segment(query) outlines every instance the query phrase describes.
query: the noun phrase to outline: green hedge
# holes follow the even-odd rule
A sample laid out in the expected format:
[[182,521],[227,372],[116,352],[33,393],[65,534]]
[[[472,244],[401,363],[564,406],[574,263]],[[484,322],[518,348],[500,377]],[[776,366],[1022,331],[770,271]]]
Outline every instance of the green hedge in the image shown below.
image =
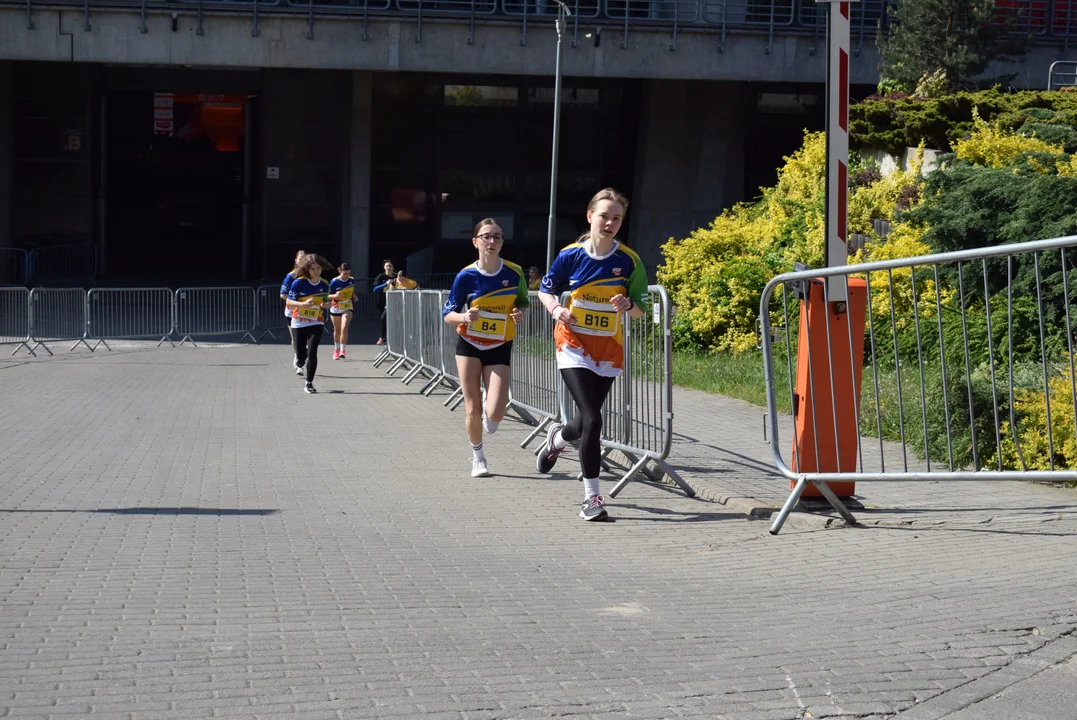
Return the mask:
[[[869,99],[850,108],[850,139],[853,150],[883,150],[895,155],[903,152],[906,147],[916,147],[923,141],[926,147],[949,151],[955,141],[969,134],[973,127],[973,110],[985,121],[997,121],[1002,129],[1032,134],[1049,142],[1067,144],[1067,152],[1077,149],[1069,147],[1077,138],[1068,128],[1077,130],[1077,93],[1026,91],[1008,93],[996,87],[990,90],[975,92],[961,92],[934,99],[915,99],[897,94],[887,98]],[[1056,126],[1057,130],[1044,131],[1043,126]],[[1043,132],[1050,132],[1050,138],[1042,136]]]

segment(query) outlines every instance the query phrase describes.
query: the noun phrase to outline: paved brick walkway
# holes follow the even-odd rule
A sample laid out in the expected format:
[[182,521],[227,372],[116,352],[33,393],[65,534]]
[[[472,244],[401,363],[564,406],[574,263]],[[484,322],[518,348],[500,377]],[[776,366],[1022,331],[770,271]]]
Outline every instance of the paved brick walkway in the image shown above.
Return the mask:
[[[354,348],[349,362],[323,361],[319,396],[304,396],[283,346],[160,349],[127,345],[112,353],[61,352],[54,358],[0,360],[0,717],[187,718],[209,717],[402,718],[690,717],[791,720],[835,716],[940,718],[1067,660],[1077,653],[1072,552],[1077,529],[1072,492],[1016,486],[1024,507],[1059,508],[1058,512],[1000,517],[976,526],[945,512],[943,523],[806,532],[791,526],[778,537],[727,504],[634,482],[612,504],[615,524],[586,524],[575,515],[581,490],[570,461],[549,479],[533,473],[533,456],[517,447],[528,429],[510,421],[486,444],[495,478],[471,479],[461,417],[369,366],[374,348]],[[678,392],[675,466],[715,498],[733,488],[745,499],[769,492],[768,455],[750,450],[759,437],[759,410],[745,408],[738,428],[726,401]],[[980,497],[969,506],[1002,505],[1005,499]]]

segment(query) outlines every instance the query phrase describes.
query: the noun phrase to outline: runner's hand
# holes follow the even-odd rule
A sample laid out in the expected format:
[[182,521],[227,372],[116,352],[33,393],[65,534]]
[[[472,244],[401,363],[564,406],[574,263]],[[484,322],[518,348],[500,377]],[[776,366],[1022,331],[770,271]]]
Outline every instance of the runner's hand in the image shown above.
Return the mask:
[[632,305],[632,301],[624,295],[622,293],[621,295],[617,295],[611,298],[611,305],[619,312],[627,311]]
[[472,307],[466,310],[463,314],[465,318],[465,322],[470,323],[474,322],[479,319],[479,312],[478,308]]
[[569,325],[573,325],[577,323],[577,319],[570,310],[562,306],[553,315],[554,319],[559,322]]
[[302,303],[302,306],[307,307],[314,307],[316,302],[312,299],[308,299]]
[[523,311],[519,308],[513,308],[510,314],[511,318],[513,319],[514,323],[518,324],[522,323],[524,315]]

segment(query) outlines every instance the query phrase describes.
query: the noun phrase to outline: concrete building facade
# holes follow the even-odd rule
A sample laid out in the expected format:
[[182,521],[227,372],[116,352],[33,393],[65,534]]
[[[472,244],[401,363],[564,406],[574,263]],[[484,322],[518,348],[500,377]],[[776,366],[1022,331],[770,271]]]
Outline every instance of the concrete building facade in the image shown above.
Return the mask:
[[[0,246],[29,248],[68,242],[95,242],[103,282],[129,282],[134,277],[254,282],[282,275],[297,247],[352,264],[358,275],[373,274],[386,257],[416,273],[454,271],[471,259],[470,228],[480,217],[497,217],[507,229],[506,256],[528,266],[545,260],[556,34],[546,4],[448,2],[410,5],[402,0],[378,13],[368,6],[215,5],[211,11],[188,3],[114,4],[95,2],[73,6],[0,5]],[[782,157],[798,147],[803,130],[823,128],[825,38],[804,7],[780,0],[726,10],[719,25],[710,4],[673,2],[620,4],[609,0],[591,10],[578,4],[564,40],[561,144],[559,156],[558,242],[570,242],[583,227],[586,202],[600,187],[616,186],[633,200],[624,237],[652,267],[661,262],[660,244],[686,234],[772,181]],[[878,77],[869,6],[854,31],[853,95],[869,93]],[[1043,86],[1048,62],[1070,51],[1048,42],[1014,66],[1027,86]]]

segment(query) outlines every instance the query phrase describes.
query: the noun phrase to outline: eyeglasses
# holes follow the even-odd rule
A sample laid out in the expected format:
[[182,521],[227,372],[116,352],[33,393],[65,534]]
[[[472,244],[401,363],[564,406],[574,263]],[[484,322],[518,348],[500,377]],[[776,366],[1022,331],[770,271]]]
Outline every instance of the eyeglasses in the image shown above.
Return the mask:
[[504,238],[502,234],[497,234],[486,233],[476,236],[481,240],[488,243],[498,243],[503,242]]

